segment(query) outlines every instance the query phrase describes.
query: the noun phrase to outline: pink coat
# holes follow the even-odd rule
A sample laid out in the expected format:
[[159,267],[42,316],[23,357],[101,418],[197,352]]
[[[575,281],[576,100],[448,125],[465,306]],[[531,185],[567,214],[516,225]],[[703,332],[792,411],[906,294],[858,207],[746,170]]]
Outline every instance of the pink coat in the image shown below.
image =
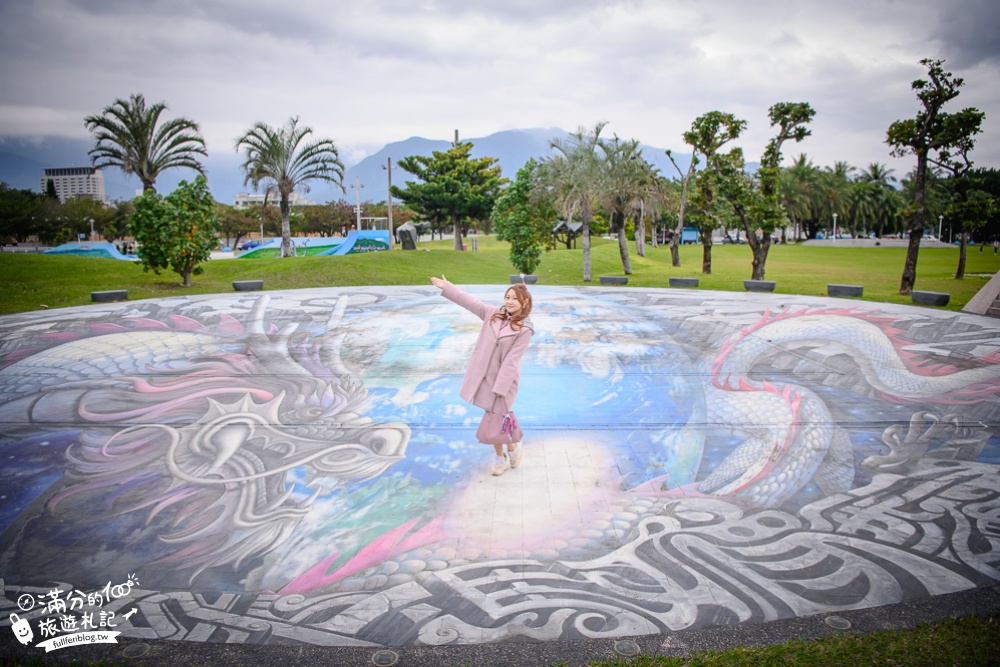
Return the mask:
[[[514,331],[509,325],[501,327],[502,322],[489,319],[500,309],[495,306],[488,305],[448,282],[440,294],[476,315],[483,323],[465,374],[459,393],[461,398],[488,411],[510,410],[517,395],[520,372],[520,361],[528,347],[534,329],[529,318],[525,320],[521,329]],[[495,395],[503,396],[503,405],[495,405]]]

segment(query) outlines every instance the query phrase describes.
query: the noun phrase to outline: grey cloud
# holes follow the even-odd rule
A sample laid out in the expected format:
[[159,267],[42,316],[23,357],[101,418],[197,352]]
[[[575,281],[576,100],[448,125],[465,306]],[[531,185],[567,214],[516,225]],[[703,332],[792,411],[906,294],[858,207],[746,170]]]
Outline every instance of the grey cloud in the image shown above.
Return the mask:
[[939,9],[939,23],[933,31],[934,35],[941,40],[944,53],[950,67],[968,68],[983,62],[988,62],[995,65],[1000,63],[1000,3],[995,0],[957,0],[946,4]]

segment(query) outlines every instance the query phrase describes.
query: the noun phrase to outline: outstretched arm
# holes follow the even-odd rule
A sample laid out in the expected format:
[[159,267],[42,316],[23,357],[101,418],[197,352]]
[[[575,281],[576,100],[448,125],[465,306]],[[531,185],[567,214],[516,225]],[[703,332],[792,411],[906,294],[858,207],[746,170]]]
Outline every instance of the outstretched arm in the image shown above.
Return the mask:
[[431,277],[432,284],[441,289],[441,295],[468,310],[474,314],[482,320],[484,320],[496,312],[497,308],[486,304],[477,298],[466,293],[451,283],[442,275],[442,278]]

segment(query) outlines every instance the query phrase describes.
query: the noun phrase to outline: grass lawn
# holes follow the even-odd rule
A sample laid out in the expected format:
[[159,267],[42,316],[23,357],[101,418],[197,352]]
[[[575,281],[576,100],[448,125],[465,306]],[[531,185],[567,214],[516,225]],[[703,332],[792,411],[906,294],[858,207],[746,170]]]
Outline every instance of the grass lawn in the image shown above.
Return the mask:
[[[487,236],[478,238],[479,253],[453,251],[451,240],[422,243],[416,252],[397,251],[332,257],[208,261],[191,288],[181,288],[176,273],[148,274],[131,263],[107,259],[0,253],[0,283],[6,288],[0,314],[88,304],[91,290],[128,289],[130,300],[188,294],[231,293],[233,280],[262,279],[267,290],[338,286],[428,284],[429,276],[443,274],[458,284],[507,284],[511,272],[507,245]],[[732,649],[685,658],[636,658],[627,664],[643,667],[727,667],[739,665],[813,665],[827,667],[863,665],[993,665],[1000,650],[1000,635],[995,618],[968,618],[907,630],[880,632],[862,636],[847,633],[812,641],[794,641],[772,647]],[[906,248],[860,248],[778,245],[770,250],[766,278],[777,282],[777,293],[825,296],[827,283],[863,284],[865,301],[910,303],[897,294]],[[699,277],[701,290],[743,291],[742,281],[750,277],[750,249],[745,246],[713,246],[713,275],[701,276],[702,246],[681,247],[682,267],[672,268],[668,248],[647,248],[647,258],[636,257],[630,243],[633,271],[629,286],[667,287],[669,277]],[[953,279],[959,252],[954,248],[923,248],[919,254],[916,289],[951,293],[950,310],[960,310],[1000,267],[1000,257],[974,248],[968,254],[967,277],[960,282]],[[541,285],[582,285],[582,251],[561,248],[545,255],[537,272]],[[595,238],[592,256],[594,286],[600,275],[622,275],[616,242]],[[7,664],[41,664],[28,661]]]
[[[337,286],[426,284],[430,275],[444,275],[458,284],[507,284],[513,271],[508,258],[509,245],[489,237],[478,237],[479,252],[454,252],[451,239],[421,243],[419,251],[396,251],[331,257],[313,257],[216,260],[203,263],[204,273],[193,277],[193,287],[180,288],[178,276],[171,272],[161,274],[145,273],[136,265],[118,260],[64,256],[0,253],[0,281],[6,288],[0,314],[91,303],[90,291],[128,289],[130,300],[188,294],[229,293],[234,280],[263,279],[266,290]],[[864,300],[909,304],[910,298],[898,295],[906,248],[857,248],[798,245],[772,246],[767,263],[766,278],[777,282],[776,293],[825,296],[827,283],[864,285]],[[632,269],[629,286],[667,287],[669,277],[699,277],[701,290],[743,291],[743,280],[750,277],[750,249],[746,246],[722,245],[712,246],[712,275],[701,275],[702,246],[681,246],[681,268],[671,267],[668,247],[648,248],[646,258],[636,256],[630,243]],[[948,309],[960,310],[1000,267],[1000,256],[970,249],[965,280],[953,280],[958,258],[958,248],[922,248],[918,258],[916,289],[951,293]],[[537,272],[541,285],[582,285],[582,251],[560,248],[544,255]],[[594,238],[592,253],[593,286],[601,275],[623,275],[616,242]]]
[[[920,626],[916,629],[880,631],[864,635],[849,633],[833,635],[813,640],[793,640],[767,647],[745,647],[700,653],[689,657],[642,656],[610,662],[591,662],[592,667],[763,667],[777,666],[798,667],[859,667],[882,666],[915,667],[991,667],[997,664],[996,656],[1000,650],[1000,629],[995,618],[965,617]],[[40,667],[51,663],[42,659],[0,658],[0,665],[15,667]],[[59,663],[83,667],[118,667],[143,665],[141,658],[133,661]]]

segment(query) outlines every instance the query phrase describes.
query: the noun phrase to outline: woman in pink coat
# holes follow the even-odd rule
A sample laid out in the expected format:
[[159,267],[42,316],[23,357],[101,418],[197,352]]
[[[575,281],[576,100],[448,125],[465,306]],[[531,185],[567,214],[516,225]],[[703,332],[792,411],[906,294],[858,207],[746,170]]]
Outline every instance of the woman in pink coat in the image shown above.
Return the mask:
[[[467,309],[481,319],[483,323],[459,392],[461,398],[489,412],[504,413],[511,410],[517,394],[520,372],[520,361],[527,348],[534,330],[529,316],[532,308],[532,298],[525,285],[517,283],[506,290],[503,306],[498,308],[487,304],[459,289],[443,277],[431,277],[432,284],[441,289],[442,296]],[[503,445],[494,445],[496,459],[492,471],[492,475],[501,475],[508,469],[520,465],[522,455],[520,442],[508,444],[506,453]]]

